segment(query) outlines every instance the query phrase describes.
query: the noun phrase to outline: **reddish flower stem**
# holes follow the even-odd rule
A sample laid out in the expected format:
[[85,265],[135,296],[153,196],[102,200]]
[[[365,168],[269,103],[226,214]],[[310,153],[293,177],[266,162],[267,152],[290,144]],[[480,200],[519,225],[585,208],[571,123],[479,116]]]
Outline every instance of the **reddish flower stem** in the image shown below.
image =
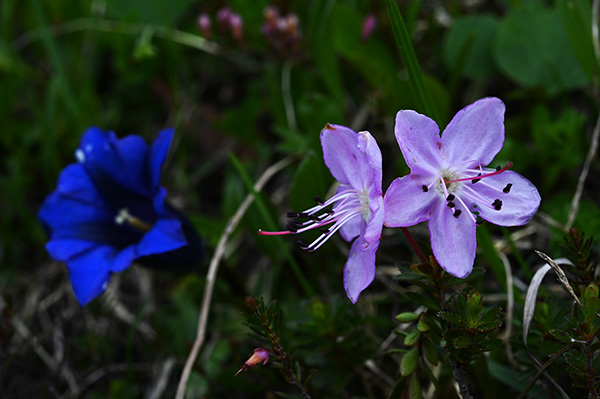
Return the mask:
[[417,255],[423,263],[427,263],[428,261],[427,257],[425,256],[418,246],[416,242],[406,227],[401,227],[401,230],[411,246]]

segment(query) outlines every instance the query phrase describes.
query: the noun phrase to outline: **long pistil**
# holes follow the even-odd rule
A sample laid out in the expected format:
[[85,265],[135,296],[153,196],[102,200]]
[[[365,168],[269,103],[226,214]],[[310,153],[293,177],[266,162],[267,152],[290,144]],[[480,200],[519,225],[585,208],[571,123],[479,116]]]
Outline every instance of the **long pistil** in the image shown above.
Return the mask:
[[[258,235],[282,235],[297,234],[311,229],[320,228],[322,234],[310,244],[305,244],[300,241],[301,248],[312,252],[317,249],[348,221],[356,216],[361,215],[362,211],[359,194],[354,190],[348,190],[335,195],[326,201],[322,201],[319,197],[314,197],[318,205],[302,212],[297,213],[293,212],[288,212],[288,217],[293,218],[292,222],[287,225],[288,230],[282,231],[267,231],[259,230]],[[299,218],[309,220],[300,221]],[[319,212],[325,212],[320,215]]]
[[448,181],[446,182],[449,183],[464,181],[471,181],[478,180],[500,174],[507,170],[514,165],[511,161],[507,162],[506,166],[491,173],[464,178],[456,179]]

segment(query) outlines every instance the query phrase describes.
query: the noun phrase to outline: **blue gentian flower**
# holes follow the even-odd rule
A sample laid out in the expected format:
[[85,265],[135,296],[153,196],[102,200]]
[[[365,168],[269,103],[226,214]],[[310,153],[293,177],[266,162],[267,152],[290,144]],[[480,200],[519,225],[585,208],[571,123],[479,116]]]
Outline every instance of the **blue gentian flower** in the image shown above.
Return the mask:
[[112,272],[121,272],[134,261],[145,265],[166,268],[179,268],[183,263],[192,266],[200,261],[203,254],[200,239],[189,221],[165,202],[167,191],[159,184],[161,170],[174,133],[173,129],[162,130],[150,148],[140,136],[132,135],[120,139],[112,132],[106,132],[93,126],[84,133],[80,146],[75,152],[77,163],[67,166],[60,175],[56,190],[47,197],[38,215],[50,237],[46,247],[52,258],[66,263],[74,293],[82,306],[104,292]]

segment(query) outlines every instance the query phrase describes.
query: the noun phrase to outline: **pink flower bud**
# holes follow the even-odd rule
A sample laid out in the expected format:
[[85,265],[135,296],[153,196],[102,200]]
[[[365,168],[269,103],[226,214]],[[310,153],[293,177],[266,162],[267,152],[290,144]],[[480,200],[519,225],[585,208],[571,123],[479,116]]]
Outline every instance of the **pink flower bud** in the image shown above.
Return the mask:
[[217,13],[216,17],[220,32],[224,32],[229,28],[230,24],[230,20],[232,13],[231,9],[227,7],[222,7]]
[[292,38],[296,36],[297,35],[298,27],[298,17],[294,14],[289,14],[286,18],[288,32]]
[[233,36],[238,42],[242,41],[243,37],[243,21],[239,14],[233,13],[232,13],[229,18],[230,28],[231,26],[231,31]]
[[205,38],[210,39],[212,34],[211,29],[211,22],[210,18],[207,14],[203,13],[199,15],[197,22],[198,26],[202,33]]
[[363,41],[365,41],[370,37],[374,30],[377,24],[377,19],[374,14],[370,14],[365,17],[365,18],[363,22],[362,31],[361,37]]
[[276,7],[272,6],[269,6],[264,9],[263,13],[266,23],[270,28],[274,28],[276,26],[276,22],[279,16],[279,13]]
[[257,365],[262,362],[263,366],[267,363],[269,359],[269,354],[268,350],[260,347],[254,349],[253,353],[250,357],[238,371],[235,375],[236,376],[241,372],[249,369]]

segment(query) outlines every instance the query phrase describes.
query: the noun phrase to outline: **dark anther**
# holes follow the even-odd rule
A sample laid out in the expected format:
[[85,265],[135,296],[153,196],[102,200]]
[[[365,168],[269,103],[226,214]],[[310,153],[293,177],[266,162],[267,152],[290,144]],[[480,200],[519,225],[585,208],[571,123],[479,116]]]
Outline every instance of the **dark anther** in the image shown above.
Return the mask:
[[302,218],[308,218],[309,216],[309,214],[304,212],[300,212],[302,213],[298,213],[297,216],[297,217]]
[[305,250],[309,248],[308,247],[309,245],[300,240],[297,241],[297,242],[300,247]]
[[324,202],[319,196],[315,196],[314,199],[319,205],[323,205],[324,203]]
[[455,207],[455,203],[451,202],[448,202],[447,205],[449,208],[453,208]]
[[423,192],[428,192],[428,187],[426,185],[422,185],[422,188]]
[[290,218],[298,217],[299,215],[298,213],[289,211],[287,213],[287,217]]
[[507,184],[505,188],[503,190],[504,193],[509,193],[511,189],[512,185],[510,182],[509,184]]
[[446,199],[446,201],[448,201],[449,202],[454,200],[455,199],[455,195],[453,194],[449,194]]
[[454,212],[453,216],[456,218],[458,218],[460,215],[462,211],[459,209],[458,209]]
[[496,171],[500,171],[502,168],[499,164],[496,168]]
[[330,230],[324,227],[319,230],[324,234],[329,234]]
[[289,223],[286,227],[288,230],[289,231],[293,233],[296,233],[298,230],[297,226],[293,225],[295,224]]
[[477,216],[476,220],[476,224],[479,225],[481,225],[483,222],[483,218],[479,216]]
[[[475,179],[471,180],[472,184],[474,184],[480,181],[482,179]],[[476,176],[481,176],[481,173],[480,173]]]
[[495,200],[492,204],[493,207],[494,205],[494,209],[498,211],[501,210],[502,205],[502,201],[499,199],[495,199]]
[[319,222],[322,220],[322,216],[325,216],[323,215],[319,215],[313,214],[314,215],[310,215],[308,218],[312,220],[312,221]]
[[298,227],[303,225],[303,222],[296,218],[294,218],[291,223],[292,223],[297,226],[298,226]]
[[328,215],[334,214],[334,210],[330,208],[327,208],[323,210],[325,213],[330,214]]

